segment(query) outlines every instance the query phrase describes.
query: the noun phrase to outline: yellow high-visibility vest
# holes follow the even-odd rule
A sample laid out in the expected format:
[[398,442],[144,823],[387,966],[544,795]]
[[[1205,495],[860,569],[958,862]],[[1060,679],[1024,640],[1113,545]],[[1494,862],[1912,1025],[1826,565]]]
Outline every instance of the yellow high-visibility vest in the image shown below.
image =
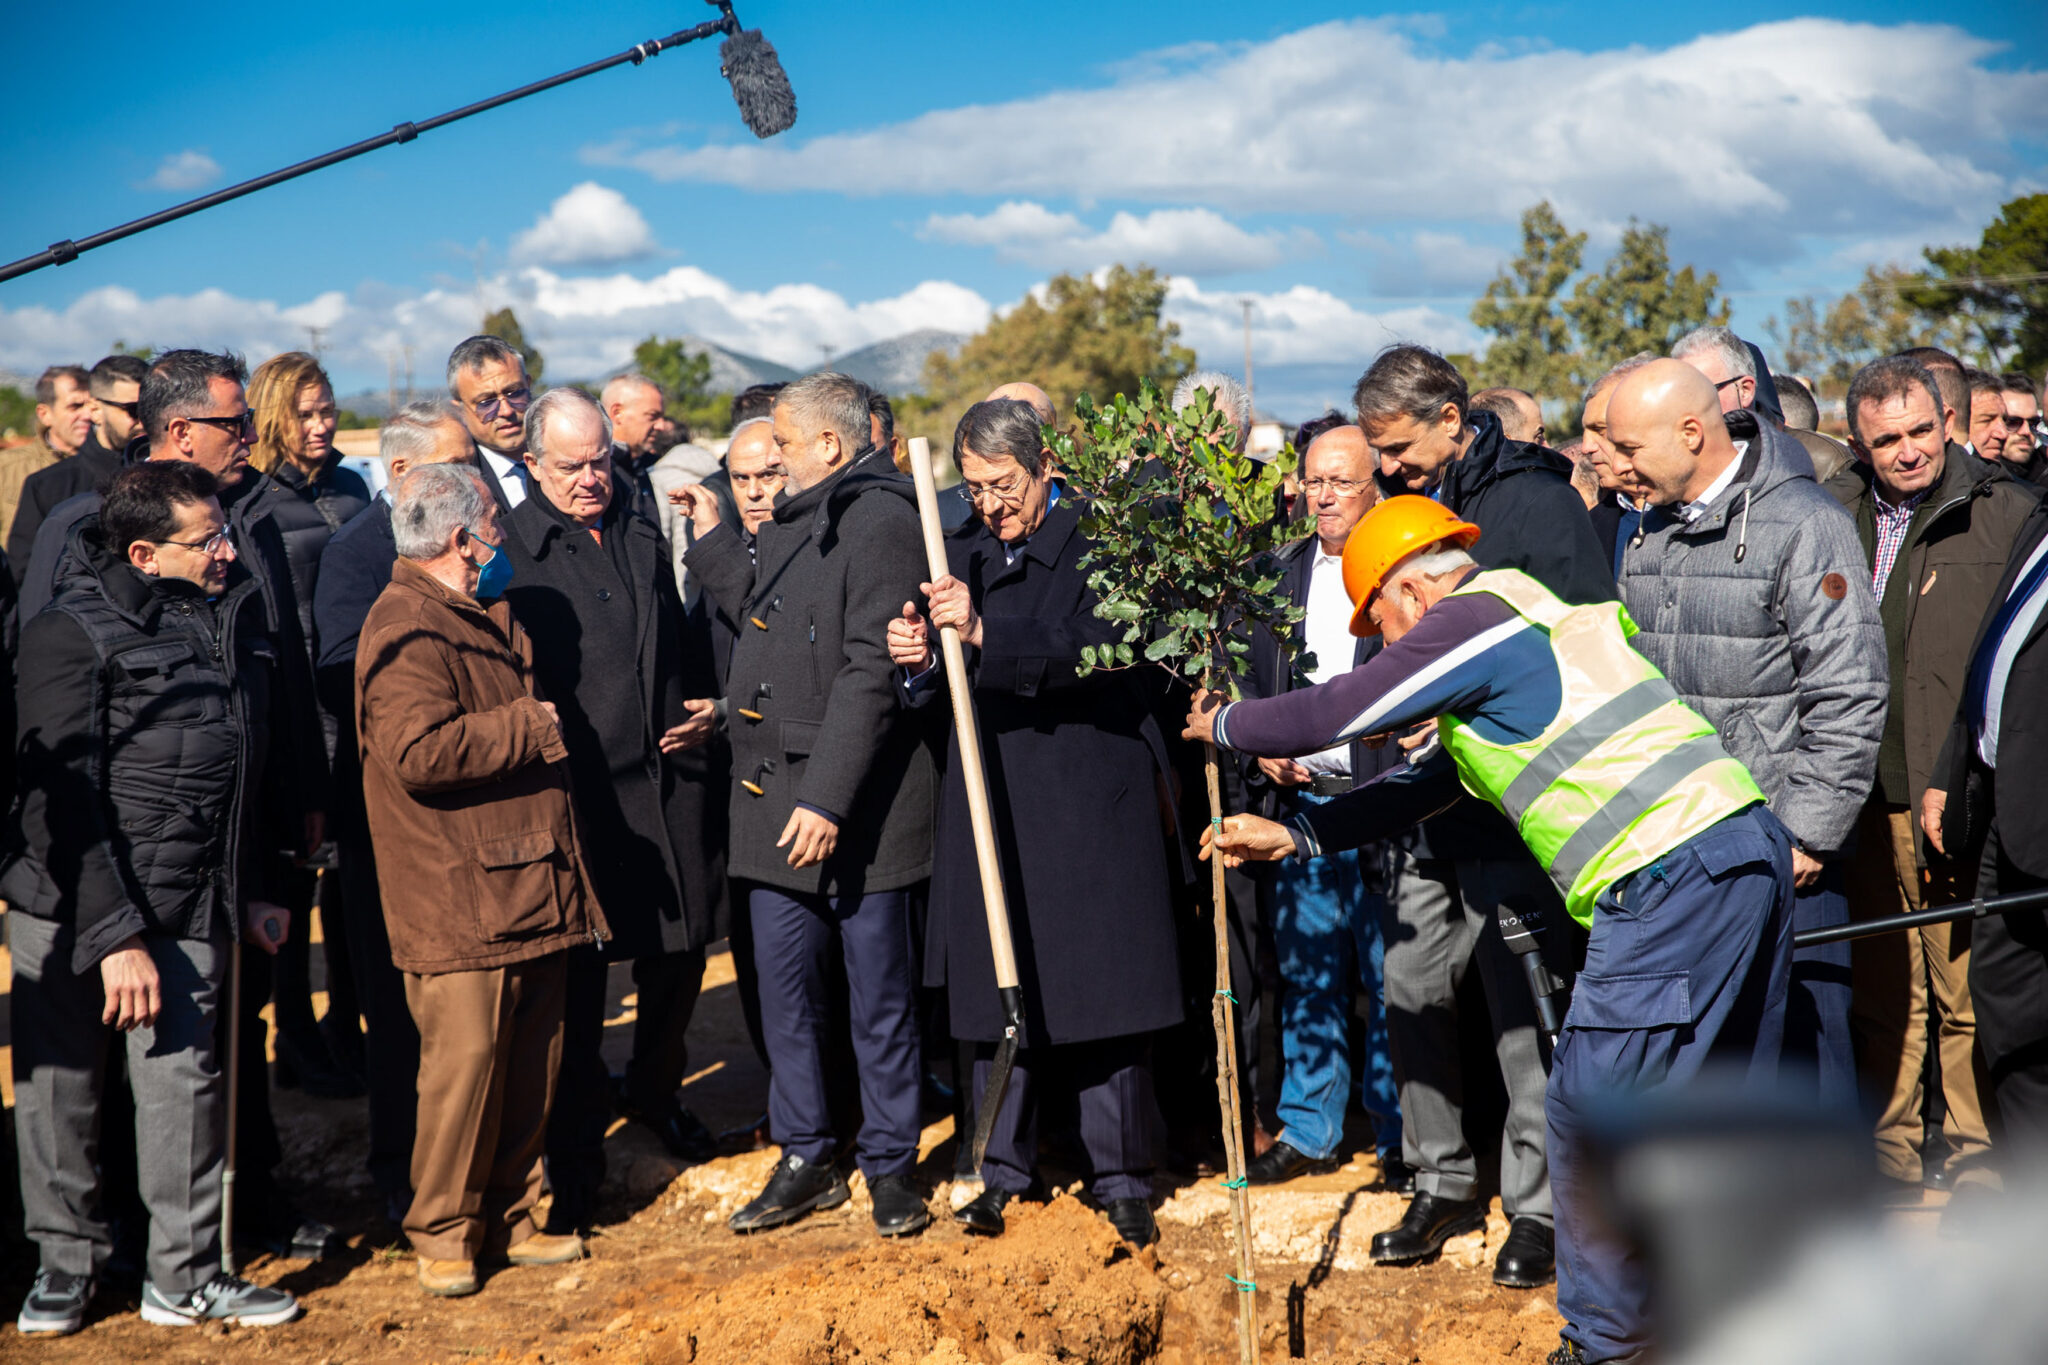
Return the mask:
[[1488,741],[1453,716],[1442,717],[1440,735],[1468,790],[1503,810],[1558,887],[1573,918],[1589,926],[1600,892],[1730,815],[1765,799],[1745,766],[1725,753],[1713,726],[1683,701],[1658,669],[1627,642],[1638,629],[1619,602],[1567,605],[1534,579],[1516,570],[1491,570],[1473,576],[1450,596],[1491,594],[1548,636],[1563,687],[1557,714],[1539,737],[1510,745]]

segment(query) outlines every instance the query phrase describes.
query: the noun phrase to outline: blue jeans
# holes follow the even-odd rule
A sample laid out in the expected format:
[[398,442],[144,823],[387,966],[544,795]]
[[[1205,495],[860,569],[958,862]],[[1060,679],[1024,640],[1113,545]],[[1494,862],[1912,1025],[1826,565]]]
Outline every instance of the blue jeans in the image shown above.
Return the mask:
[[[1382,895],[1370,889],[1360,859],[1376,850],[1348,850],[1305,862],[1289,861],[1277,865],[1272,890],[1273,934],[1284,991],[1280,1022],[1283,1072],[1278,1111],[1282,1139],[1310,1158],[1324,1159],[1337,1154],[1352,1077],[1349,1032],[1354,982],[1363,984],[1368,1002],[1365,1054],[1360,1077],[1361,1103],[1373,1120],[1376,1146],[1382,1155],[1401,1152],[1400,1114],[1383,1011]],[[1296,790],[1285,795],[1283,818],[1326,800]]]

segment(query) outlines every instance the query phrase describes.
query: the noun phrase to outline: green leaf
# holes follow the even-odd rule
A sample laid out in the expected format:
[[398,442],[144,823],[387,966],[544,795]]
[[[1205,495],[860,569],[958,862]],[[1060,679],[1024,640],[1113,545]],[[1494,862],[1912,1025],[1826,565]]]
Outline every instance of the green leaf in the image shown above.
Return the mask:
[[1096,615],[1102,618],[1127,623],[1135,623],[1143,619],[1144,613],[1142,604],[1134,600],[1123,598],[1106,598],[1096,609]]
[[1182,636],[1180,631],[1172,630],[1154,640],[1145,650],[1145,658],[1149,661],[1157,662],[1179,654],[1182,650]]

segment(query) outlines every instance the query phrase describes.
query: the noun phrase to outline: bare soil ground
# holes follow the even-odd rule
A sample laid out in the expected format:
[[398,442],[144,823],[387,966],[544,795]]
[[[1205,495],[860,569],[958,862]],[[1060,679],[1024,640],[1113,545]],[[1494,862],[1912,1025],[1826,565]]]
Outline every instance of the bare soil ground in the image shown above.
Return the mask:
[[[307,1312],[281,1329],[180,1332],[141,1324],[132,1287],[103,1291],[87,1330],[72,1339],[24,1341],[12,1329],[12,1311],[34,1270],[33,1252],[18,1240],[18,1210],[0,1216],[0,1359],[112,1365],[230,1361],[353,1362],[762,1362],[766,1365],[1029,1365],[1057,1361],[1173,1365],[1235,1360],[1235,1298],[1225,1197],[1215,1182],[1160,1182],[1162,1242],[1134,1256],[1059,1171],[1051,1203],[1013,1206],[1009,1233],[994,1241],[967,1237],[950,1219],[951,1119],[926,1130],[921,1171],[933,1191],[934,1227],[918,1238],[888,1244],[875,1237],[859,1181],[851,1204],[783,1230],[741,1239],[724,1229],[724,1216],[757,1191],[774,1153],[742,1151],[685,1171],[635,1125],[618,1124],[608,1139],[611,1171],[590,1260],[569,1267],[497,1270],[472,1299],[432,1300],[419,1293],[412,1256],[382,1217],[361,1163],[365,1104],[279,1093],[276,1108],[288,1151],[284,1173],[310,1212],[336,1224],[345,1245],[322,1262],[257,1260],[246,1273],[299,1294]],[[1506,1226],[1496,1212],[1487,1232],[1458,1240],[1432,1265],[1372,1269],[1364,1258],[1371,1232],[1397,1221],[1403,1201],[1378,1189],[1369,1151],[1338,1172],[1255,1195],[1263,1358],[1387,1365],[1540,1362],[1558,1340],[1552,1293],[1499,1290],[1487,1273]],[[716,1130],[746,1128],[758,1117],[766,1086],[744,1034],[728,959],[717,955],[698,1011],[685,1100]],[[631,982],[615,975],[611,1024],[632,1019]],[[623,1065],[630,1030],[610,1027],[606,1045],[615,1069]]]

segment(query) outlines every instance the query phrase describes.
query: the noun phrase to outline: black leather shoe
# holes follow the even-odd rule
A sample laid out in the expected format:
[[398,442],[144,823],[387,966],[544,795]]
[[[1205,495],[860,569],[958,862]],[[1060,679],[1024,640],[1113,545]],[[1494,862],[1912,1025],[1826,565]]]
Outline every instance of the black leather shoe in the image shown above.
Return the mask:
[[954,1218],[970,1232],[999,1237],[1007,1228],[1002,1211],[1015,1196],[1011,1191],[985,1187],[983,1192],[954,1212]]
[[877,1232],[883,1237],[902,1237],[921,1231],[929,1225],[930,1217],[924,1195],[911,1175],[906,1173],[880,1176],[868,1182],[873,1206],[873,1219]]
[[1284,1183],[1300,1176],[1329,1173],[1337,1169],[1338,1163],[1335,1159],[1320,1159],[1307,1156],[1284,1140],[1277,1140],[1265,1153],[1252,1160],[1246,1167],[1246,1177],[1250,1185],[1258,1186]]
[[1379,1158],[1380,1173],[1378,1182],[1381,1188],[1391,1193],[1411,1196],[1415,1193],[1416,1171],[1396,1153]]
[[672,1102],[662,1110],[635,1109],[633,1117],[653,1132],[667,1152],[678,1159],[697,1164],[712,1160],[720,1154],[718,1140],[693,1112],[677,1103]]
[[1103,1211],[1126,1243],[1141,1249],[1157,1240],[1159,1232],[1148,1200],[1134,1197],[1109,1201]]
[[743,1234],[787,1225],[813,1211],[838,1207],[851,1197],[849,1188],[834,1165],[815,1165],[792,1153],[784,1152],[761,1195],[729,1218],[728,1226],[734,1232]]
[[1371,1242],[1370,1259],[1375,1264],[1406,1264],[1437,1254],[1451,1237],[1484,1228],[1485,1208],[1476,1200],[1445,1200],[1423,1191],[1414,1196],[1401,1223],[1394,1228],[1375,1234]]
[[1555,1277],[1554,1233],[1551,1226],[1531,1217],[1517,1217],[1512,1222],[1509,1233],[1496,1259],[1493,1275],[1494,1282],[1505,1287],[1528,1289],[1550,1283]]

